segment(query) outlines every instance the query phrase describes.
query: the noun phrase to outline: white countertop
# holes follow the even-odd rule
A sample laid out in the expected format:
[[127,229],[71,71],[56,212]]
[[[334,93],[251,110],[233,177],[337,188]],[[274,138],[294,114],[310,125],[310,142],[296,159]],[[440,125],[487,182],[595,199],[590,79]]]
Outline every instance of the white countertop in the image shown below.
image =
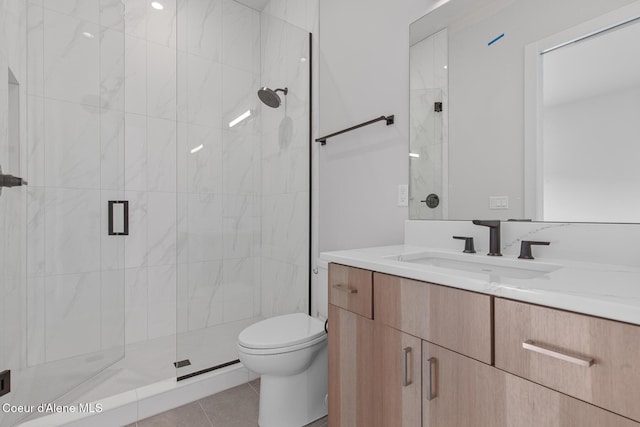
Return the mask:
[[[640,325],[640,268],[615,265],[552,260],[541,258],[529,261],[517,260],[515,256],[502,256],[506,264],[513,261],[521,263],[555,264],[562,265],[557,270],[542,274],[535,278],[521,279],[486,273],[470,272],[448,268],[397,261],[397,255],[409,255],[427,251],[431,248],[409,245],[387,246],[320,253],[320,259],[322,260],[457,288],[591,315]],[[482,253],[463,256],[480,257],[480,262],[489,257]]]

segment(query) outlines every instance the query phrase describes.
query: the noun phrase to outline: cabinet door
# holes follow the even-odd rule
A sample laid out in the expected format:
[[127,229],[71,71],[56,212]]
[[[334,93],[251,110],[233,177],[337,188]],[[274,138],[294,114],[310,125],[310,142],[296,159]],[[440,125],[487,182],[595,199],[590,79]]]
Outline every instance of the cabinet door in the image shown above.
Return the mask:
[[576,399],[427,342],[423,342],[423,426],[436,427],[470,427],[481,426],[504,427],[540,427],[640,427],[638,423],[582,401]]
[[430,343],[423,340],[423,426],[428,427],[489,426],[503,426],[504,404],[503,396],[500,392],[503,388],[503,373],[488,365]]
[[374,381],[374,326],[373,321],[354,313],[329,304],[328,348],[329,360],[329,401],[328,405],[329,415],[329,426],[334,427],[369,427],[373,425],[374,413],[373,387]]
[[377,414],[375,418],[376,425],[380,427],[395,426],[415,427],[421,425],[421,395],[422,373],[421,367],[422,341],[418,338],[381,324],[376,324],[375,337],[376,342],[375,373],[375,393]]

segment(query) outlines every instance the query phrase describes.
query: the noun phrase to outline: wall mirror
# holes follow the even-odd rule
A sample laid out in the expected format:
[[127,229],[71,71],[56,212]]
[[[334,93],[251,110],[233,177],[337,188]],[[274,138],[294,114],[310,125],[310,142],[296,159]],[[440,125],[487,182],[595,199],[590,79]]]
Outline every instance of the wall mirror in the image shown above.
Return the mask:
[[640,1],[618,0],[541,0],[534,2],[523,0],[449,0],[410,25],[410,219],[468,220],[476,218],[517,219],[578,222],[640,222],[640,173],[633,166],[640,153],[640,144],[634,143],[640,132],[640,115],[640,71],[631,52],[638,52]]

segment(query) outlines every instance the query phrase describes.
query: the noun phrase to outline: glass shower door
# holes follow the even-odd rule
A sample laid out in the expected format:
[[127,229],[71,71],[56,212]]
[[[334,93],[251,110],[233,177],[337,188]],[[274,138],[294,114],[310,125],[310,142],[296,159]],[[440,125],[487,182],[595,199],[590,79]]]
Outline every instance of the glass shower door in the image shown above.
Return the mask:
[[0,31],[5,35],[0,40],[0,70],[7,92],[0,91],[0,118],[0,162],[15,163],[15,169],[8,167],[7,172],[18,174],[28,182],[27,186],[5,189],[0,197],[0,269],[2,276],[2,311],[0,371],[11,369],[11,392],[1,397],[0,402],[35,409],[26,413],[0,410],[0,426],[13,425],[21,418],[38,412],[38,405],[51,402],[124,356],[124,242],[126,238],[126,212],[124,200],[124,6],[121,1],[39,2],[8,0],[0,4]]

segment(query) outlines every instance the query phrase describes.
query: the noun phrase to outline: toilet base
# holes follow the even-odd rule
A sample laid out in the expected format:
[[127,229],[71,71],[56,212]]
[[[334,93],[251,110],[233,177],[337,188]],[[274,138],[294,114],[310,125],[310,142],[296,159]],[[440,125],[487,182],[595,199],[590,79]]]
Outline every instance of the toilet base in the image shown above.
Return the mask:
[[308,369],[294,376],[276,376],[264,374],[261,376],[259,413],[258,426],[263,427],[301,427],[327,415],[327,409],[325,405],[325,396],[327,392],[327,347],[324,346]]

